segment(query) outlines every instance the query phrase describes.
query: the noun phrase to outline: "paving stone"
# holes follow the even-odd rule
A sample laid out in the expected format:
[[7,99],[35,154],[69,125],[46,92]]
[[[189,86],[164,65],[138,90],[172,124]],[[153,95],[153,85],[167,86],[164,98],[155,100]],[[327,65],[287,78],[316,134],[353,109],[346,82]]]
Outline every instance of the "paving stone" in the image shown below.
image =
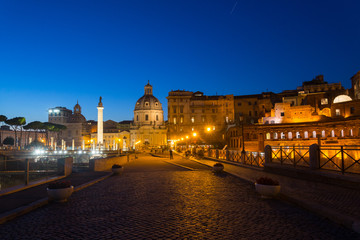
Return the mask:
[[160,159],[147,156],[142,156],[135,161],[126,166],[123,175],[111,177],[92,186],[75,193],[66,204],[51,204],[0,226],[1,239],[328,239],[360,239],[358,234],[308,212],[296,207],[275,199],[264,200],[256,193],[252,184],[227,174],[219,176],[214,174],[208,169],[201,168],[197,171],[189,171],[167,164]]

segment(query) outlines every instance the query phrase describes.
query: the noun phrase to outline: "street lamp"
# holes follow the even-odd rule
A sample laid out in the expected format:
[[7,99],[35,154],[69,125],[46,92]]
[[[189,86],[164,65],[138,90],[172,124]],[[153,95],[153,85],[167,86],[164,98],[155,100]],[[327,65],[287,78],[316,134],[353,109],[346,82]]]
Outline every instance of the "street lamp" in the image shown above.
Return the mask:
[[120,141],[121,141],[119,137],[118,142],[118,156],[120,156]]
[[245,153],[246,155],[245,149],[244,134],[244,125],[243,116],[240,116],[239,119],[241,123],[242,139],[242,148],[241,155],[243,156],[243,160],[245,157]]
[[135,159],[137,159],[136,152],[136,145],[140,143],[141,141],[140,139],[139,141],[135,143],[134,148],[135,155]]

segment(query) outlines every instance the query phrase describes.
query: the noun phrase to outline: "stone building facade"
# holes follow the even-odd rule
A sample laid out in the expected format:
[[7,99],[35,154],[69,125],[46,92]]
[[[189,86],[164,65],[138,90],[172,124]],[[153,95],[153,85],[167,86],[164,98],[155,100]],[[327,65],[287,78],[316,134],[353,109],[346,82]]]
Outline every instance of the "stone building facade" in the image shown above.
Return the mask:
[[86,119],[81,113],[81,106],[77,103],[74,108],[73,112],[65,107],[60,107],[50,108],[48,111],[48,122],[64,125],[68,128],[65,130],[61,131],[60,135],[62,139],[56,139],[58,140],[56,146],[61,147],[61,140],[64,140],[66,147],[72,147],[73,141],[75,148],[80,148],[83,143],[83,135],[87,134],[87,126]]
[[[323,80],[323,76],[320,75],[311,81],[303,83],[303,86],[297,89],[297,93],[288,91],[282,95],[282,101],[274,104],[270,112],[260,119],[258,124],[239,124],[228,129],[226,136],[229,149],[241,150],[244,147],[246,151],[263,151],[265,145],[278,146],[308,146],[314,143],[326,145],[358,145],[360,138],[360,104],[359,100],[352,100],[350,91],[343,88],[340,83],[329,84]],[[356,77],[352,77],[354,83]]]
[[167,145],[167,129],[164,120],[163,111],[162,106],[160,102],[153,94],[153,89],[149,82],[144,88],[144,95],[136,102],[134,112],[134,120],[130,127],[130,144],[132,148],[136,148],[135,147],[136,143],[140,143],[136,147],[161,147]]
[[234,124],[234,95],[212,96],[207,96],[200,92],[195,92],[179,90],[169,92],[167,99],[168,101],[168,136],[170,140],[174,140],[184,138],[187,136],[191,136],[195,132],[197,134],[200,144],[205,142],[222,141],[224,140],[224,134],[228,126],[229,125]]

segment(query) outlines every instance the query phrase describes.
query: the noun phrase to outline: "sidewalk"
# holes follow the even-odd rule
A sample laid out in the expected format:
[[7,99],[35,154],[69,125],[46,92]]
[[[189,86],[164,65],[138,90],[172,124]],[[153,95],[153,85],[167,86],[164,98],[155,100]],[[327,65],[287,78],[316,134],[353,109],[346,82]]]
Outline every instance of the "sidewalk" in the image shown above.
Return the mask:
[[[48,199],[46,190],[48,183],[42,184],[0,197],[0,224],[5,222],[30,211],[34,209],[44,205],[48,203]],[[69,180],[74,187],[74,191],[77,191],[87,186],[105,178],[112,174],[109,172],[97,172],[87,171],[85,172],[74,172],[69,176],[60,180]]]
[[279,181],[281,185],[281,190],[280,199],[281,199],[304,208],[321,216],[328,218],[337,223],[345,226],[359,233],[360,233],[360,191],[353,189],[340,187],[327,184],[310,181],[264,172],[263,170],[250,167],[242,166],[236,163],[219,160],[209,160],[205,159],[199,160],[192,158],[189,159],[205,165],[212,166],[217,162],[221,161],[224,165],[224,170],[228,173],[248,181],[254,183],[257,178],[262,177],[270,177]]

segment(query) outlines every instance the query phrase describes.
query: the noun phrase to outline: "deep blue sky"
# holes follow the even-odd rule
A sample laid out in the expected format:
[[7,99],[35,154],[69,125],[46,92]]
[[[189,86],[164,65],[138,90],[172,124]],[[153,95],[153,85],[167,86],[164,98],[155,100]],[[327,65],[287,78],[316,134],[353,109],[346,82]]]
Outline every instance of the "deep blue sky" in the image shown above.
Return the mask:
[[0,113],[8,117],[25,116],[28,122],[36,120],[47,121],[47,108],[62,106],[72,109],[78,99],[86,119],[96,119],[98,97],[103,96],[104,118],[118,121],[132,119],[136,100],[143,95],[143,88],[149,79],[154,88],[154,94],[162,103],[167,119],[167,104],[166,97],[171,90],[182,89],[193,91],[202,90],[206,95],[225,94],[243,95],[260,93],[266,90],[278,92],[294,88],[322,73],[328,82],[340,82],[347,88],[351,87],[350,77],[360,70],[360,1],[346,1],[286,0],[282,1],[256,0],[239,1],[233,0],[184,0],[180,1],[170,0],[159,1],[145,0],[102,1],[78,0],[23,0],[1,0],[0,5]]

